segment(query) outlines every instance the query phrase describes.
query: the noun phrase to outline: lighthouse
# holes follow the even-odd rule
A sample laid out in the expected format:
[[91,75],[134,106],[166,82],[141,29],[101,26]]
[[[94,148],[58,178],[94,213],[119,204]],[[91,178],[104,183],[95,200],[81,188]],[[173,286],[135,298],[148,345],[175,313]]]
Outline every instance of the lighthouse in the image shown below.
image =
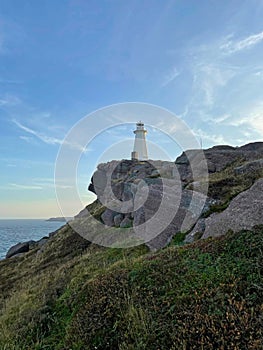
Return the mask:
[[133,151],[131,155],[131,158],[134,160],[147,160],[148,158],[146,142],[146,137],[147,130],[144,129],[144,123],[140,121],[136,124],[136,130],[134,130],[135,138]]

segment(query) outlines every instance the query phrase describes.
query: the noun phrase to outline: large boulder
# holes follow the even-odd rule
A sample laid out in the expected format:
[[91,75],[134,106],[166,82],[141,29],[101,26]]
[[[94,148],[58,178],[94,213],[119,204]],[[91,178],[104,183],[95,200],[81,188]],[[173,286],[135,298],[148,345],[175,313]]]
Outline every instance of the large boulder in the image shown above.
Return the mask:
[[38,247],[42,247],[43,246],[49,241],[49,237],[44,237],[42,238],[36,242]]
[[120,224],[120,227],[123,228],[128,228],[132,226],[132,222],[130,218],[127,217],[126,216]]
[[29,251],[29,242],[20,243],[22,242],[19,243],[11,247],[8,251],[6,255],[6,258],[9,258],[16,255],[21,253],[25,253]]
[[186,242],[190,242],[195,239],[196,235],[201,236],[202,239],[212,236],[213,237],[224,235],[227,231],[232,230],[236,232],[246,229],[250,229],[254,226],[263,224],[263,200],[262,196],[263,190],[263,178],[257,180],[252,187],[236,196],[231,202],[227,209],[220,213],[214,213],[206,219],[198,222],[190,233],[186,236]]
[[114,224],[116,227],[119,227],[121,223],[124,219],[124,215],[121,213],[119,214],[118,214],[113,218]]
[[183,153],[176,159],[175,163],[181,176],[182,181],[189,182],[193,180],[192,168],[199,170],[205,169],[205,164],[201,165],[203,164],[205,158],[207,169],[209,173],[213,173],[222,171],[223,169],[232,164],[239,161],[248,161],[246,162],[254,161],[257,159],[262,158],[263,146],[263,142],[258,142],[254,143],[251,143],[241,147],[233,147],[225,145],[219,146],[215,146],[211,148],[204,150],[189,150]]
[[[219,172],[232,165],[236,173],[245,173],[262,167],[262,159],[263,143],[253,143],[242,147],[216,146],[206,150],[189,150],[185,152],[174,162],[155,160],[144,161],[130,160],[115,161],[99,164],[92,178],[90,190],[96,194],[99,202],[104,204],[104,209],[99,211],[98,217],[106,226],[115,227],[132,227],[140,239],[144,240],[152,250],[164,247],[178,231],[189,232],[198,220],[200,215],[207,211],[221,199],[219,195],[223,183],[217,183],[214,191],[209,188],[211,198],[207,198],[208,174]],[[212,215],[210,219],[202,219],[191,233],[195,232],[199,236],[209,234],[210,220],[216,220],[216,215]],[[85,212],[79,214],[80,219],[85,216]],[[223,230],[218,222],[218,230]],[[235,186],[231,182],[228,187]],[[194,236],[188,236],[190,241]],[[228,181],[227,178],[221,181]]]
[[242,165],[237,167],[234,169],[235,175],[239,175],[248,174],[254,173],[261,169],[263,169],[263,158],[255,160],[252,161],[249,161]]
[[101,218],[104,224],[111,227],[114,226],[115,226],[114,217],[119,214],[119,213],[107,208],[103,213],[102,212]]
[[214,202],[208,199],[204,194],[188,190],[183,190],[175,182],[173,187],[169,182],[170,186],[166,185],[155,184],[148,187],[148,196],[146,201],[138,210],[134,212],[134,217],[133,226],[138,229],[138,235],[145,240],[147,246],[152,250],[157,250],[166,246],[175,234],[181,231],[185,232],[191,229],[200,216],[200,214],[209,209]]
[[[204,194],[188,189],[183,189],[179,178],[176,174],[176,167],[173,162],[163,161],[128,161],[122,160],[119,164],[114,161],[104,164],[100,164],[92,179],[93,185],[99,200],[108,206],[101,215],[102,222],[107,226],[111,227],[132,228],[136,233],[136,237],[143,240],[149,246],[151,250],[159,249],[167,245],[173,236],[181,230],[186,231],[192,227],[198,218],[201,212],[210,206],[210,202]],[[194,160],[198,164],[203,155],[198,153]]]

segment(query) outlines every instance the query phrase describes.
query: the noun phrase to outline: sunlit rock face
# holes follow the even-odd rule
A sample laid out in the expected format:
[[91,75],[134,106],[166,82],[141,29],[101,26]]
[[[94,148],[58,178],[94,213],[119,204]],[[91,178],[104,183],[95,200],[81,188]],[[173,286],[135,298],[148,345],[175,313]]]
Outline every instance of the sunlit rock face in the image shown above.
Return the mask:
[[179,172],[181,176],[182,181],[189,182],[193,181],[193,175],[191,169],[191,165],[197,164],[201,161],[204,162],[204,159],[202,157],[202,151],[205,156],[205,160],[207,164],[207,168],[209,173],[213,173],[222,171],[223,169],[232,164],[239,161],[248,162],[257,160],[262,158],[263,152],[263,142],[256,142],[245,145],[241,147],[233,147],[225,145],[219,146],[215,146],[206,150],[189,150],[182,153],[182,155],[177,158],[176,163]]
[[203,239],[210,237],[215,237],[223,235],[230,230],[236,232],[247,229],[252,229],[254,226],[263,224],[263,200],[262,196],[263,192],[263,179],[258,179],[252,187],[236,196],[229,205],[227,209],[220,213],[214,213],[207,218],[199,220],[192,231],[187,235],[186,240],[188,242],[194,241],[195,236],[198,235]]
[[[192,241],[196,236],[205,238],[211,235],[225,234],[223,227],[234,228],[224,222],[237,222],[231,215],[239,216],[230,207],[229,211],[219,216],[213,215],[209,216],[211,207],[222,202],[222,193],[226,190],[231,192],[231,186],[236,186],[236,178],[228,179],[224,169],[231,169],[232,175],[239,179],[254,171],[260,171],[263,167],[262,157],[263,151],[263,143],[258,142],[240,147],[222,146],[216,146],[206,150],[191,150],[184,152],[173,162],[157,160],[144,161],[132,160],[112,161],[107,163],[99,164],[92,178],[89,190],[95,193],[105,209],[99,219],[107,226],[125,228],[132,227],[143,236],[144,240],[151,250],[159,249],[168,244],[174,235],[179,232],[187,233],[186,241]],[[241,226],[236,223],[237,229],[248,228],[257,221],[258,212],[254,207],[255,221],[249,213],[251,220],[249,226],[243,225],[244,217],[239,220]],[[222,175],[217,175],[220,181],[209,184],[210,177],[217,173]],[[246,209],[234,202],[237,211]],[[208,185],[212,190],[207,193]],[[204,213],[208,213],[208,217],[204,217]],[[241,188],[241,192],[245,191]]]
[[93,175],[89,189],[97,195],[98,199],[106,208],[99,219],[107,226],[124,228],[133,227],[144,239],[147,245],[153,250],[161,248],[168,244],[172,237],[178,232],[182,230],[189,230],[199,217],[201,205],[201,211],[207,210],[211,202],[204,194],[185,189],[175,163],[164,161],[148,161],[124,160],[119,162],[113,161],[103,164],[99,164],[97,169]]

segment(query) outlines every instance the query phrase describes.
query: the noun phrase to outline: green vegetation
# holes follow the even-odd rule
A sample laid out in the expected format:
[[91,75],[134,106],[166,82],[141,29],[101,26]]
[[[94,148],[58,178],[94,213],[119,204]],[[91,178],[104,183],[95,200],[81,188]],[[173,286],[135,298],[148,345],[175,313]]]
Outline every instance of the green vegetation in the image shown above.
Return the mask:
[[93,216],[96,219],[100,221],[101,219],[101,214],[105,211],[106,207],[102,205],[98,199],[97,199],[92,203],[87,206],[87,207],[89,214]]
[[187,233],[185,232],[177,232],[174,236],[170,244],[171,245],[184,245],[184,240],[186,236]]
[[6,260],[0,262],[0,349],[47,349],[51,350],[74,349],[118,349],[122,350],[137,349],[260,349],[262,338],[262,290],[263,227],[257,227],[252,231],[245,231],[235,234],[230,232],[224,237],[198,241],[190,245],[178,246],[184,238],[178,234],[170,246],[156,253],[150,253],[145,246],[127,249],[112,249],[99,247],[84,240],[66,226],[45,247],[41,254],[32,251],[24,256]]
[[[217,200],[217,203],[211,206],[209,210],[204,213],[203,217],[207,217],[216,212],[221,212],[227,208],[230,203],[232,199],[242,192],[250,188],[255,182],[257,180],[263,177],[263,169],[261,168],[241,174],[236,174],[235,170],[238,166],[246,164],[241,160],[234,162],[221,171],[209,174],[208,196],[213,199]],[[193,190],[193,184],[189,183],[186,188],[192,190]],[[200,185],[208,180],[202,182],[202,179],[200,179]]]
[[208,195],[214,199],[218,199],[225,203],[230,202],[230,200],[238,194],[252,186],[254,182],[258,179],[263,177],[263,172],[262,168],[252,171],[246,172],[243,174],[235,174],[235,168],[239,165],[245,163],[239,163],[235,162],[222,171],[210,174],[209,179],[209,186]]

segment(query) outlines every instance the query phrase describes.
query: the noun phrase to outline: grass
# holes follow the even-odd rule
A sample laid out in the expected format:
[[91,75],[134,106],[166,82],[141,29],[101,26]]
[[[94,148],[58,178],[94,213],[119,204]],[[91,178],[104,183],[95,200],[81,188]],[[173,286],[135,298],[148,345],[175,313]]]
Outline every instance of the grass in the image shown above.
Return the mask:
[[[221,212],[227,208],[230,203],[232,199],[242,192],[250,188],[255,182],[257,180],[263,177],[263,168],[259,169],[246,173],[238,175],[235,172],[235,168],[245,163],[243,160],[238,160],[219,172],[209,174],[208,183],[209,183],[207,195],[211,198],[215,199],[217,202],[209,208],[209,210],[204,213],[202,217],[207,217],[216,212]],[[188,183],[186,188],[192,190],[193,188],[192,183]],[[202,178],[200,179],[200,184],[202,184]],[[203,182],[204,184],[206,180],[205,179]]]
[[[178,246],[183,239],[180,234],[170,246],[156,253],[150,253],[145,246],[127,249],[116,249],[102,248],[92,244],[83,247],[83,242],[68,229],[54,237],[53,241],[41,257],[33,252],[21,257],[0,262],[2,294],[1,301],[2,308],[0,316],[0,349],[119,349],[123,350],[136,349],[260,349],[262,337],[262,274],[263,228],[258,227],[251,231],[245,231],[237,234],[229,233],[224,237],[199,241],[190,245]],[[73,237],[77,242],[74,254],[68,250],[65,255],[66,244],[72,244]],[[57,259],[55,254],[50,256],[51,249],[56,249]]]
[[[91,349],[112,350],[146,350],[168,349],[172,350],[201,349],[262,349],[262,330],[263,294],[262,271],[263,247],[263,226],[256,227],[252,230],[237,233],[229,232],[226,236],[214,239],[199,240],[189,245],[183,244],[185,233],[176,233],[169,246],[155,253],[151,253],[145,245],[127,249],[103,248],[89,242],[75,233],[69,226],[65,225],[55,236],[51,238],[40,253],[35,249],[22,256],[0,261],[0,350],[87,350]],[[218,173],[209,175],[209,195],[219,201],[205,215],[224,210],[237,194],[249,188],[255,180],[263,176],[262,169],[245,175],[235,175],[234,168],[240,164],[235,163]],[[96,200],[88,208],[90,213],[99,220],[104,207]]]

